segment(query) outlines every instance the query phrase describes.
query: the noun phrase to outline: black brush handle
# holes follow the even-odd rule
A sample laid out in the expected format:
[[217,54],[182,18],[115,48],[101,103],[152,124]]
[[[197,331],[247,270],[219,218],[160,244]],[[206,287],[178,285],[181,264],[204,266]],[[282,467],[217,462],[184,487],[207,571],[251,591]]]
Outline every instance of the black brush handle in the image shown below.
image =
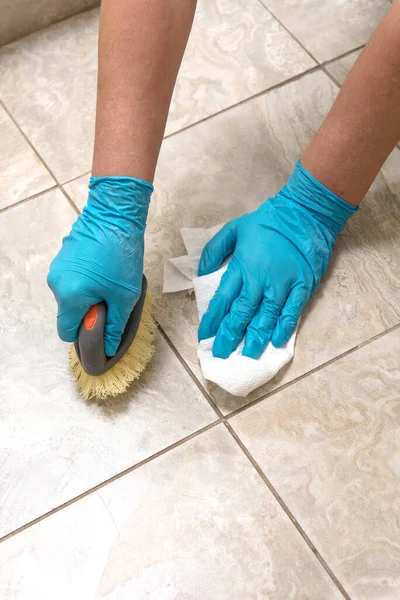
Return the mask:
[[98,376],[104,373],[117,363],[127,351],[134,339],[138,329],[146,295],[147,289],[147,280],[143,274],[141,294],[138,301],[130,315],[121,338],[120,344],[116,353],[113,357],[107,357],[104,350],[104,333],[107,311],[107,304],[103,302],[93,305],[86,314],[80,326],[78,334],[78,342],[75,342],[75,348],[83,369],[88,375]]

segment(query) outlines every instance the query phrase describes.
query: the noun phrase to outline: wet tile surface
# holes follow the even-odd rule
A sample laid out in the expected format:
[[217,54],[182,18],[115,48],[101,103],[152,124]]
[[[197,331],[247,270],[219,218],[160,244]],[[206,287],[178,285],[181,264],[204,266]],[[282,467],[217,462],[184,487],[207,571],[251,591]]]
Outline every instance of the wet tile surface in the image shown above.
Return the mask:
[[366,43],[389,8],[390,4],[389,0],[289,0],[284,2],[280,0],[261,0],[272,12],[320,63],[334,58]]
[[400,414],[399,410],[400,374],[398,358],[400,354],[400,329],[397,329],[255,406],[232,419],[231,424],[282,498],[333,570],[353,600],[397,599],[400,591],[399,502],[400,458]]
[[155,598],[213,598],[236,600],[266,598],[277,600],[339,600],[342,596],[225,428],[220,425],[215,428],[63,510],[4,543],[0,565],[0,589],[3,600],[30,597],[69,599],[73,597],[82,598],[136,599]]
[[0,187],[0,209],[4,208],[53,186],[55,182],[45,167],[6,112],[0,104],[0,162],[1,166]]
[[87,403],[80,397],[67,369],[67,346],[58,339],[56,329],[56,304],[46,284],[48,265],[60,246],[62,236],[68,232],[76,215],[60,191],[53,191],[0,214],[0,238],[5,251],[0,254],[1,299],[2,313],[1,322],[0,413],[1,479],[0,503],[1,507],[0,536],[5,534],[217,419],[215,414],[164,340],[158,335],[155,360],[137,384],[132,386],[128,393],[103,405]]

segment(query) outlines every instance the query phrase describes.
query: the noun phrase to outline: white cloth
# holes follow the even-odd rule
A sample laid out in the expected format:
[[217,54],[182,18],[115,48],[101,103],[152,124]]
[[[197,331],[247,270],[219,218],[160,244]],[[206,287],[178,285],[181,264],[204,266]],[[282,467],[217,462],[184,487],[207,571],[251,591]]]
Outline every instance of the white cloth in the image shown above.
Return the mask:
[[[276,348],[270,343],[257,360],[242,356],[243,340],[235,351],[226,359],[215,358],[212,354],[213,338],[201,341],[198,347],[198,357],[204,378],[215,383],[228,392],[234,395],[244,397],[257,388],[263,385],[276,375],[279,370],[291,360],[294,354],[294,349],[296,333],[294,333],[287,345],[281,348]],[[164,282],[163,291],[167,293],[194,289],[199,317],[201,319],[219,284],[221,278],[227,267],[227,263],[213,273],[202,277],[197,277],[197,269],[202,249],[223,225],[219,225],[210,229],[190,229],[186,228],[180,230],[188,255],[167,260],[164,266]]]

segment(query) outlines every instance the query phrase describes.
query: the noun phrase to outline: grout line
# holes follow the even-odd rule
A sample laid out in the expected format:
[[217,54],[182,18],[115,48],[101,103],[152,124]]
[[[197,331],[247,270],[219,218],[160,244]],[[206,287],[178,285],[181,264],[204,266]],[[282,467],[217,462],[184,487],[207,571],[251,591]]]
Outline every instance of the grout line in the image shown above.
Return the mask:
[[8,206],[4,207],[0,209],[0,214],[5,212],[11,209],[27,202],[30,200],[34,199],[50,191],[58,189],[59,186],[55,184],[55,185],[52,186],[34,194],[16,202]]
[[50,168],[46,162],[33,144],[23,130],[15,118],[2,99],[0,97],[0,106],[2,106],[5,111],[14,124],[41,162],[47,170],[57,185],[59,185],[59,182]]
[[80,178],[86,175],[91,174],[92,169],[89,170],[85,172],[78,175],[79,176],[74,176],[74,177],[68,180],[61,183],[59,184],[62,186],[63,186],[75,181]]
[[332,63],[342,59],[346,57],[355,52],[362,50],[366,45],[366,43],[365,43],[354,48],[336,56],[335,57],[324,62],[320,64],[321,67],[328,66]]
[[[316,65],[296,75],[274,85],[266,88],[259,92],[240,101],[235,104],[230,105],[195,122],[164,136],[163,140],[170,138],[195,126],[256,98],[300,79],[304,76],[315,72],[321,69],[336,85],[341,86],[325,68],[329,64],[363,48],[364,44],[323,63],[319,63],[309,52],[310,57],[318,63]],[[64,188],[64,186],[82,177],[91,173],[91,169],[63,182],[59,182],[50,168],[29,138],[25,133],[4,102],[0,98],[0,104],[7,114],[41,162],[55,181],[55,185],[40,192],[2,209],[0,209],[0,213],[27,200],[35,198],[37,195],[58,187],[65,195],[77,214],[81,214],[79,210]],[[296,41],[303,47],[301,43],[281,24]],[[259,0],[262,6],[270,12],[268,8]],[[272,16],[279,22],[273,14]],[[398,146],[400,150],[400,142]],[[304,48],[307,53],[308,51]]]
[[46,519],[75,503],[136,470],[141,467],[147,464],[180,446],[220,424],[221,420],[217,420],[209,424],[177,441],[122,471],[98,484],[47,512],[12,531],[0,538],[0,543],[4,542],[10,538],[35,525],[41,521]]
[[400,328],[400,323],[398,323],[393,326],[361,343],[357,345],[310,370],[302,374],[296,378],[256,399],[224,416],[224,421],[232,418],[251,407],[252,407],[268,398],[305,379],[317,372],[333,364],[364,347],[384,336]]
[[323,64],[318,60],[313,55],[299,40],[288,28],[264,2],[263,0],[259,0],[259,2],[264,9],[272,16],[289,35],[293,39],[296,41],[307,54],[310,58],[311,57],[318,65]]
[[165,332],[162,328],[158,322],[157,326],[160,333],[188,374],[204,396],[210,405],[216,413],[218,417],[221,421],[225,421],[225,417],[220,410],[213,400],[211,396],[197,378],[186,362],[181,355]]
[[[321,70],[324,70],[325,66],[335,61],[343,58],[354,52],[363,48],[365,44],[357,47],[324,62],[320,63],[311,55],[310,55],[317,64],[314,66],[307,69],[300,73],[262,90],[232,105],[230,105],[203,118],[184,127],[164,136],[163,140],[170,138],[199,124],[209,120],[254,99],[298,80],[304,76]],[[268,10],[264,5],[262,6],[267,10]]]
[[72,199],[63,187],[63,186],[60,185],[59,188],[61,192],[65,197],[72,207],[77,214],[80,215],[81,213],[81,212],[76,205]]
[[320,70],[321,66],[322,65],[318,64],[304,71],[270,87],[268,87],[232,105],[226,107],[201,119],[167,135],[163,139],[165,140],[177,135],[211,119],[233,109],[272,91],[299,80],[304,76]]
[[342,594],[346,600],[352,600],[346,591],[341,583],[304,530],[296,519],[293,514],[269,480],[261,468],[251,454],[247,448],[240,439],[229,423],[223,422],[226,428],[234,439],[260,477],[282,509],[288,517],[323,568],[336,586]]
[[326,67],[325,65],[321,67],[322,70],[325,74],[334,84],[336,86],[340,89],[341,89],[342,85],[332,74]]

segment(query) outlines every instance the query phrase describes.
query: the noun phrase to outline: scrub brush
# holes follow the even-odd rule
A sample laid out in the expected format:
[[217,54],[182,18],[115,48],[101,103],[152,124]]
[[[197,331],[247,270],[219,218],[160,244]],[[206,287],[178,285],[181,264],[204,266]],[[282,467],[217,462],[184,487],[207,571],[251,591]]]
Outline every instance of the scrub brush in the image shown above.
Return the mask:
[[149,362],[154,352],[154,339],[156,328],[156,324],[152,315],[153,302],[151,296],[147,291],[147,280],[143,275],[141,295],[128,320],[117,351],[113,357],[106,357],[104,350],[104,331],[107,309],[106,303],[102,302],[92,306],[86,314],[79,329],[78,340],[71,346],[69,356],[69,367],[75,377],[82,396],[87,400],[95,398],[103,400],[110,396],[116,396],[126,391],[129,385],[139,377]]

